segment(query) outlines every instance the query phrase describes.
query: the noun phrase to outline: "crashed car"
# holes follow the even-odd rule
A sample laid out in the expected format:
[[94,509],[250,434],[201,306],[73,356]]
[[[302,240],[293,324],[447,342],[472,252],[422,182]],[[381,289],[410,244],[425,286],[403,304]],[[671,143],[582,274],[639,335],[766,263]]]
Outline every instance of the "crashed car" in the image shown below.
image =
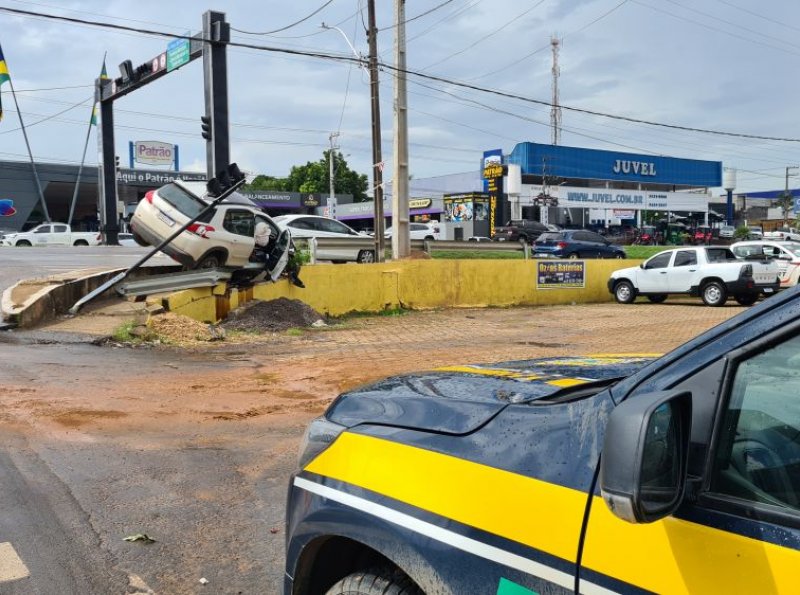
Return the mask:
[[[243,268],[251,266],[255,247],[255,229],[258,222],[263,222],[270,228],[272,241],[267,251],[266,267],[269,277],[276,280],[288,263],[291,247],[291,233],[287,230],[281,230],[271,218],[258,208],[244,200],[236,202],[222,202],[202,216],[161,250],[188,269],[223,268]],[[131,219],[130,226],[134,240],[141,245],[158,245],[210,205],[206,195],[196,191],[200,187],[176,180],[156,190],[149,191],[139,203]]]
[[322,416],[311,423],[303,440],[298,470],[290,480],[286,525],[285,595],[368,595],[378,593],[528,595],[542,593],[795,593],[800,563],[800,291],[797,286],[735,316],[662,357],[645,354],[597,354],[586,357],[556,357],[487,365],[454,366],[390,378],[340,395]]

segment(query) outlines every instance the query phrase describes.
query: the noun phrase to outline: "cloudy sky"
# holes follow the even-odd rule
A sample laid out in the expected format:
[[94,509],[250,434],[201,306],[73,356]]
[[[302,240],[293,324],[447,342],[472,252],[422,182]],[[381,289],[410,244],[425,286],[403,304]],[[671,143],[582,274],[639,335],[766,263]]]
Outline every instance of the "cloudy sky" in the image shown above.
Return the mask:
[[[550,101],[552,56],[549,42],[552,35],[562,38],[560,92],[562,105],[660,123],[750,135],[800,139],[798,117],[800,38],[800,1],[780,0],[759,3],[743,0],[407,0],[407,19],[437,8],[407,24],[408,69],[543,101]],[[367,73],[345,63],[267,51],[231,47],[228,54],[232,155],[247,171],[284,177],[292,165],[320,158],[332,132],[339,132],[338,144],[352,167],[367,174],[371,165],[369,85]],[[80,162],[91,106],[93,85],[106,51],[109,75],[119,76],[117,64],[128,58],[136,65],[165,51],[166,38],[0,12],[0,39],[36,159],[47,161]],[[320,28],[322,21],[339,27],[359,52],[366,54],[366,0],[236,0],[206,4],[192,0],[99,0],[35,2],[0,0],[0,6],[179,34],[201,30],[201,13],[208,9],[223,11],[234,29],[234,42],[352,56],[342,33]],[[509,153],[518,141],[550,143],[549,107],[411,76],[408,84],[410,169],[415,178],[476,170],[482,150],[499,148]],[[738,169],[738,191],[783,188],[785,167],[800,164],[800,143],[691,132],[588,115],[564,109],[561,144],[720,161]],[[198,118],[204,113],[201,61],[196,61],[115,103],[117,150],[126,164],[128,140],[160,140],[180,144],[182,169],[205,170],[205,151]],[[25,147],[9,86],[2,85],[3,120],[0,124],[0,159],[26,159]],[[390,165],[392,145],[392,72],[380,72],[384,160]],[[393,62],[393,1],[378,0],[379,48],[383,62]],[[93,132],[87,162],[97,163],[96,141]],[[252,35],[282,29],[326,6],[302,23],[268,35]],[[800,176],[789,182],[800,186]]]

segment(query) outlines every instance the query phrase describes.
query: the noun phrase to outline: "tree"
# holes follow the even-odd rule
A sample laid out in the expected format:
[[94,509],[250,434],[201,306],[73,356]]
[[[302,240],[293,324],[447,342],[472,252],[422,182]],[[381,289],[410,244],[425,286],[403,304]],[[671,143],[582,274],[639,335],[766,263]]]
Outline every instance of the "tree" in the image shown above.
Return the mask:
[[[330,186],[330,169],[329,162],[330,150],[325,150],[323,154],[323,158],[318,161],[292,167],[288,177],[283,178],[261,175],[257,176],[246,189],[255,191],[262,190],[274,190],[321,194],[328,194]],[[368,185],[367,176],[356,172],[350,169],[341,152],[334,152],[334,187],[337,194],[353,194],[355,202],[362,202],[368,200],[366,193]]]
[[784,225],[786,225],[789,217],[789,213],[793,211],[794,202],[794,198],[791,192],[785,191],[777,198],[777,205],[781,208],[783,219]]

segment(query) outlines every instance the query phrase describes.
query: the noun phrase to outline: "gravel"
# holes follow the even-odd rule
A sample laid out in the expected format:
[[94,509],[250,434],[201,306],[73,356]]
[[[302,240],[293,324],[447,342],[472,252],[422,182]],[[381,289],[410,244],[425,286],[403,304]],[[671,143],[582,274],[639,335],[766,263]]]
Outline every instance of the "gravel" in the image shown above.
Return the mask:
[[250,302],[231,312],[221,326],[227,330],[232,330],[248,332],[270,332],[283,331],[293,328],[299,328],[312,326],[319,321],[324,321],[324,317],[302,301],[283,297],[274,300]]

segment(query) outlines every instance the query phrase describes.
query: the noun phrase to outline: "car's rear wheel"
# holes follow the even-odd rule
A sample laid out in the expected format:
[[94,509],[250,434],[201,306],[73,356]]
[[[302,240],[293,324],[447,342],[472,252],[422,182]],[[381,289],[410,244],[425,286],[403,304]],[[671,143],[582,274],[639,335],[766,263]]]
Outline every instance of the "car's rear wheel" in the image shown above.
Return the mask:
[[134,240],[139,246],[143,246],[143,247],[151,245],[138,234],[137,233],[132,231],[131,234]]
[[340,580],[327,590],[326,595],[423,595],[423,591],[408,577],[400,571],[392,571],[388,569],[371,569],[366,571],[353,573]]
[[648,295],[647,297],[650,302],[658,304],[659,303],[663,303],[668,298],[667,294],[655,294],[653,295]]
[[623,259],[626,257],[624,253],[617,252],[614,256],[615,259]]
[[14,244],[18,247],[30,247],[31,245],[31,243],[29,241],[25,240],[21,240]]
[[73,245],[76,246],[88,246],[88,242],[84,240],[76,240]]
[[734,296],[735,301],[740,305],[745,306],[750,306],[754,304],[758,299],[758,294],[744,294],[742,295],[738,295]]
[[205,256],[199,261],[195,267],[195,269],[210,269],[217,268],[221,266],[221,259],[219,254],[214,253]]
[[357,260],[358,263],[375,263],[375,255],[374,251],[370,250],[362,250],[358,253]]
[[703,286],[702,293],[702,298],[704,303],[709,306],[716,307],[723,306],[727,300],[727,291],[723,284],[717,281],[710,281]]
[[569,254],[568,258],[571,259],[577,259],[581,258],[580,254],[576,252],[574,253]]
[[631,283],[627,281],[619,281],[615,287],[614,294],[616,301],[623,304],[630,304],[635,300],[636,296],[634,289]]

